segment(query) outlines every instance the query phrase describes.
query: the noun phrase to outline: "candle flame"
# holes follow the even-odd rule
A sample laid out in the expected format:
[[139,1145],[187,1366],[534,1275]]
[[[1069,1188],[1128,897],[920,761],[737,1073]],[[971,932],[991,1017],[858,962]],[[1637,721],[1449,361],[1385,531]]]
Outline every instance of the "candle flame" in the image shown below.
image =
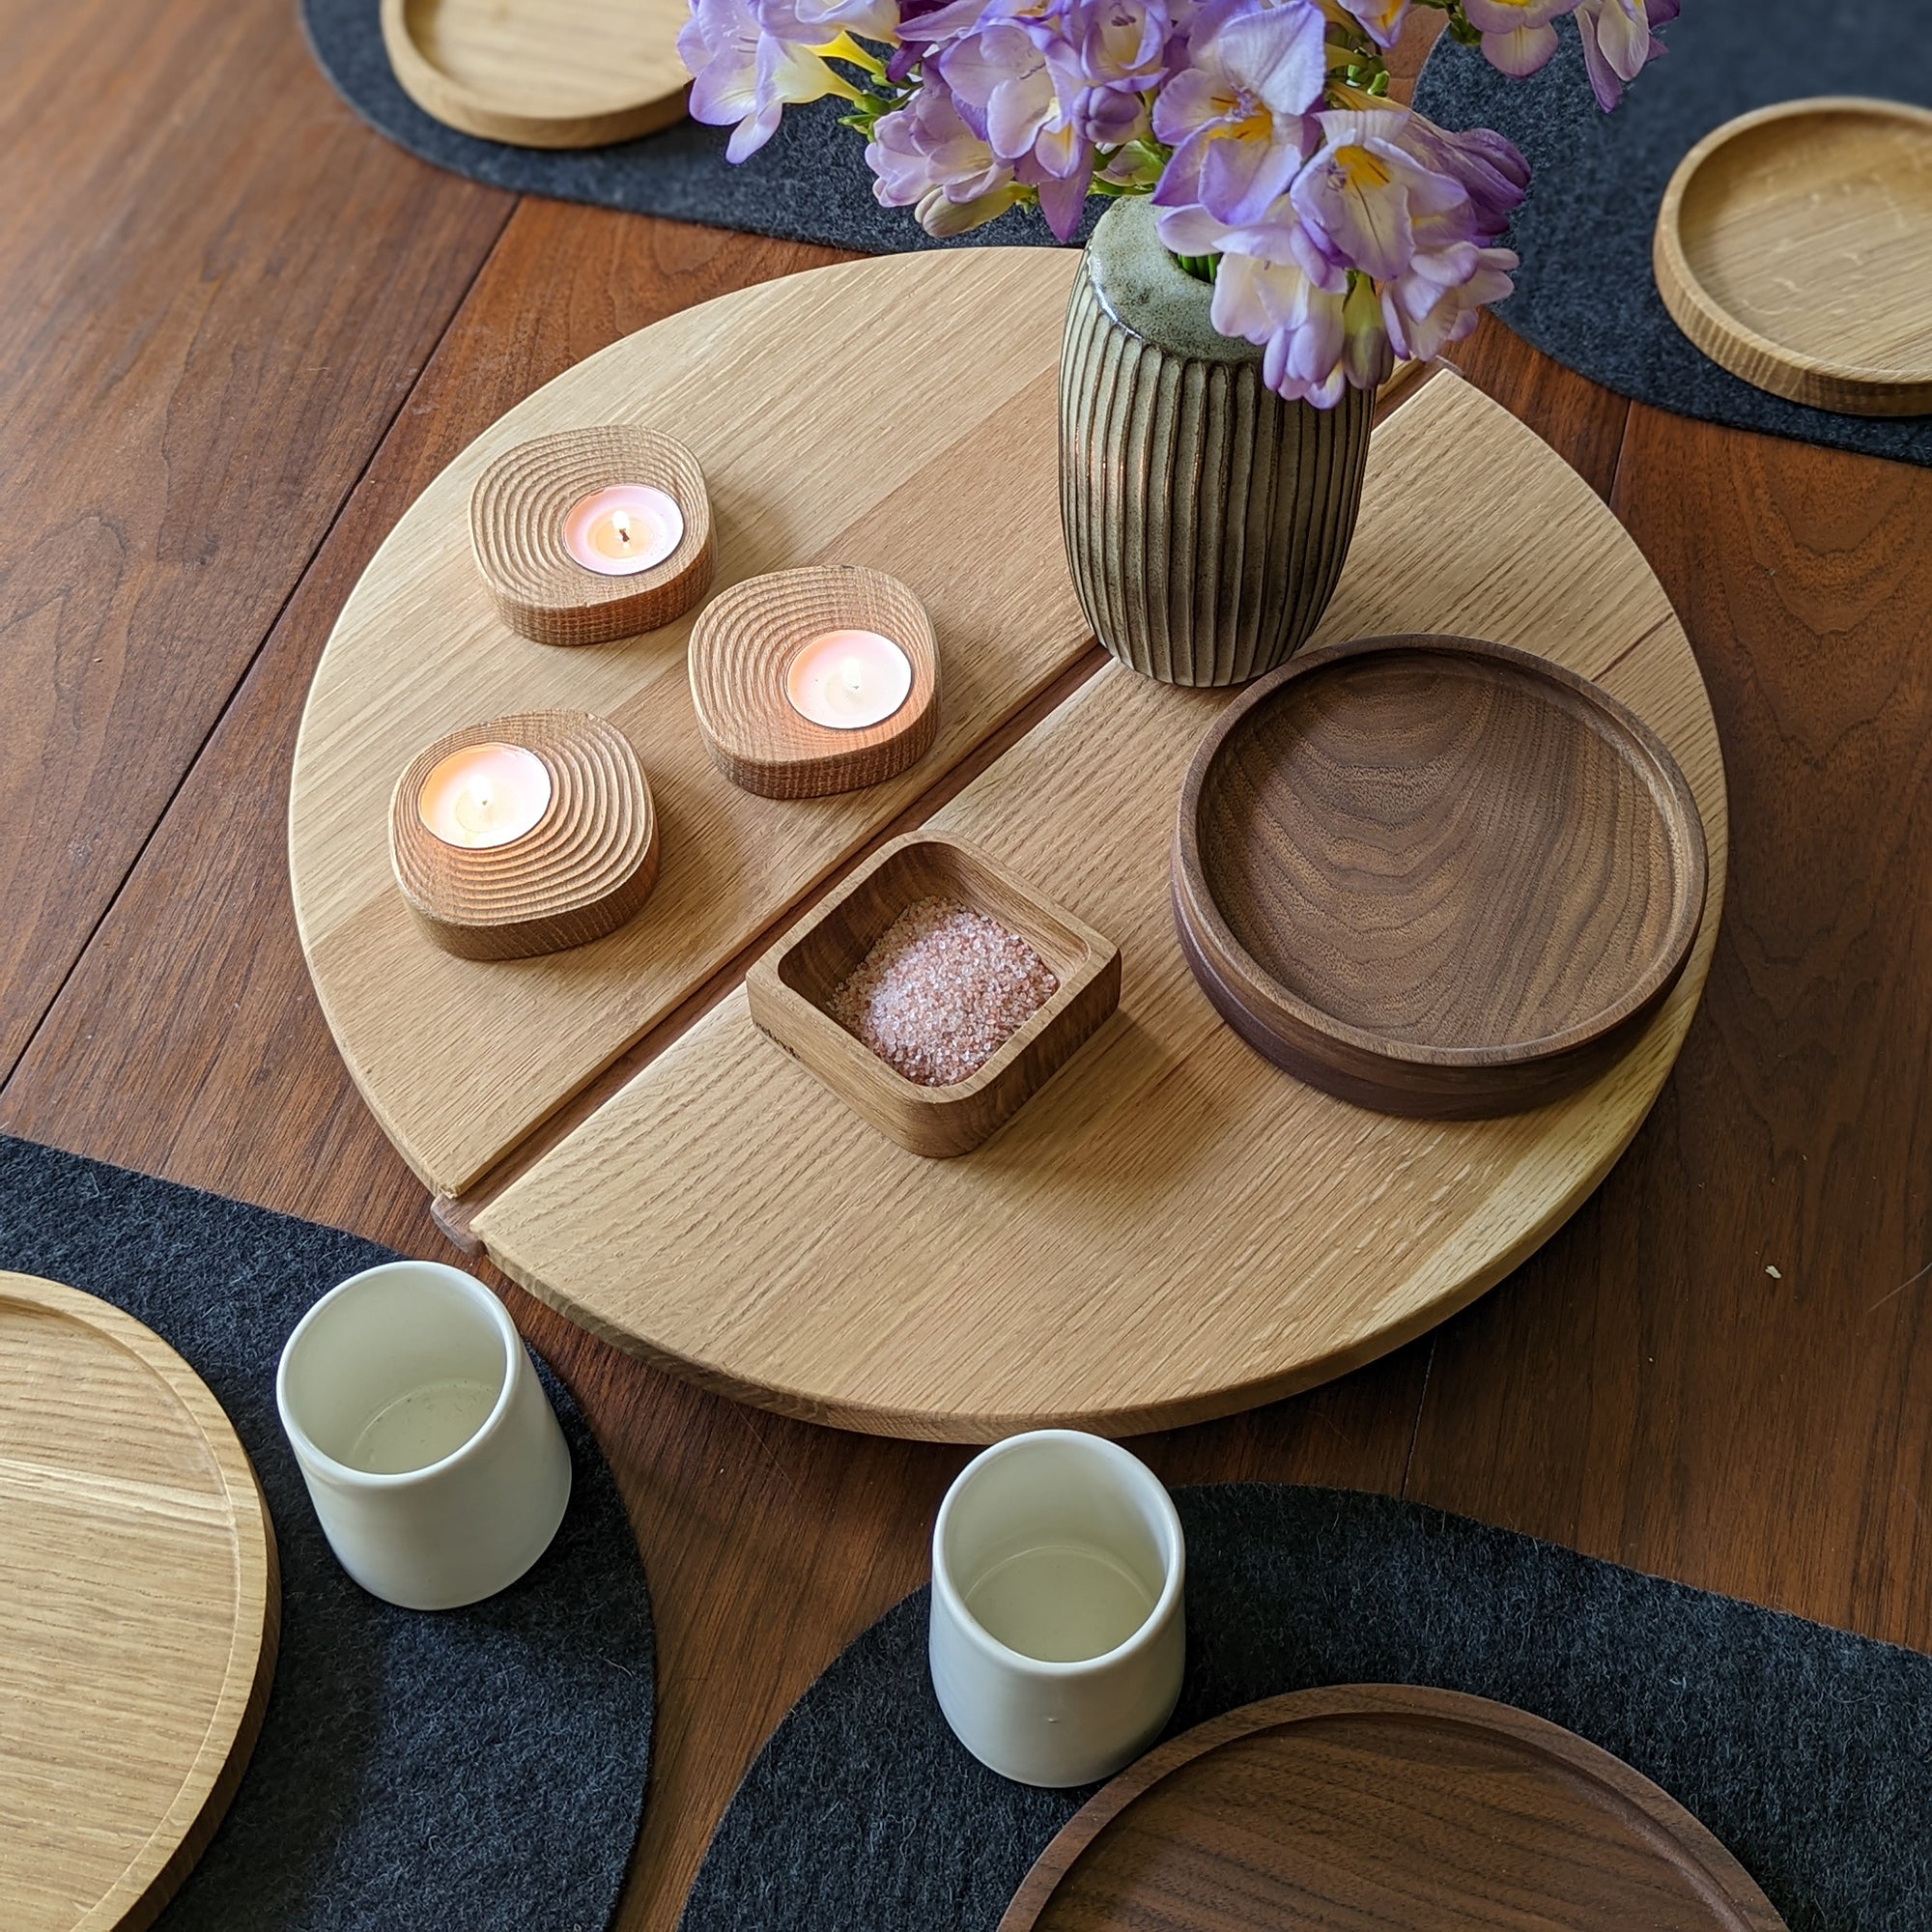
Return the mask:
[[621,508],[614,511],[612,518],[614,534],[620,544],[628,545],[631,540],[631,526],[627,513]]
[[841,667],[842,681],[846,690],[856,695],[862,692],[864,683],[864,666],[858,657],[848,657],[843,660]]

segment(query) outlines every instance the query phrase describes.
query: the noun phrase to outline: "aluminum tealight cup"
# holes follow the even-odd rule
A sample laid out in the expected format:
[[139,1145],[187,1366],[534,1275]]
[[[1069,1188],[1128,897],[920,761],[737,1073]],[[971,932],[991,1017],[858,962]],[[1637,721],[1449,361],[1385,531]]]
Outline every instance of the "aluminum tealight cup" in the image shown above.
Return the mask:
[[546,1549],[562,1519],[571,1489],[571,1462],[558,1424],[509,1315],[485,1285],[461,1270],[436,1263],[401,1260],[355,1274],[324,1295],[301,1319],[284,1348],[277,1375],[278,1410],[327,1541],[346,1571],[363,1589],[413,1610],[450,1608],[493,1595],[520,1577]]
[[929,1667],[940,1707],[955,1735],[976,1757],[1002,1776],[1038,1787],[1070,1787],[1104,1779],[1141,1754],[1163,1729],[1179,1697],[1184,1658],[1184,1538],[1171,1497],[1147,1466],[1114,1442],[1075,1431],[1042,1431],[1015,1436],[985,1450],[962,1470],[943,1501],[934,1529],[929,1624]]

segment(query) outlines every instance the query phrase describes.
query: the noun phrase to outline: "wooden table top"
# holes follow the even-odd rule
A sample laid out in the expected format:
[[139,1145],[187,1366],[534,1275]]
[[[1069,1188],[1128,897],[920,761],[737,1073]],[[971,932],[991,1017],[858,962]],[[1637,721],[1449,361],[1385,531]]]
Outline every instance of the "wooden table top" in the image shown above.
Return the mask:
[[[711,295],[835,258],[827,251],[512,196],[435,172],[384,144],[328,93],[285,5],[177,0],[135,20],[97,0],[55,10],[0,0],[0,172],[12,189],[0,232],[0,1127],[448,1258],[420,1188],[356,1097],[314,1005],[288,904],[283,816],[294,736],[317,655],[352,585],[401,511],[469,440],[540,383],[624,333]],[[1601,1190],[1523,1269],[1453,1322],[1365,1371],[1272,1408],[1135,1443],[1165,1480],[1282,1479],[1386,1490],[1919,1648],[1932,1648],[1932,472],[1716,428],[1632,405],[1563,371],[1491,324],[1456,354],[1464,372],[1545,436],[1611,504],[1656,569],[1697,650],[1722,739],[1732,813],[1731,886],[1706,997],[1657,1109]],[[769,1727],[845,1641],[924,1575],[929,1519],[964,1450],[846,1435],[740,1407],[647,1371],[512,1292],[517,1316],[572,1384],[609,1450],[645,1550],[662,1642],[659,1758],[620,1927],[669,1932],[717,1814]],[[634,1050],[640,1065],[724,992],[692,1000]]]

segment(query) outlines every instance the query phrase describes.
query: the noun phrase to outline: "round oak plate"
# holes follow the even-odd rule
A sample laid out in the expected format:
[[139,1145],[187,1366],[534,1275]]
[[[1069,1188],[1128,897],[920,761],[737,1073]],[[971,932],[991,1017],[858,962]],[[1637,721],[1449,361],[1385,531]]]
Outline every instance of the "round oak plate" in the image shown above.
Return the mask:
[[1710,133],[1683,159],[1665,191],[1654,236],[1653,271],[1670,316],[1697,347],[1727,370],[1761,389],[1814,407],[1879,417],[1932,412],[1932,111],[1896,102],[1854,98],[1823,98],[1780,104],[1742,116]]
[[151,1331],[110,1304],[50,1281],[0,1271],[0,1922],[11,1932],[95,1932],[149,1924],[206,1845],[241,1778],[266,1707],[280,1624],[273,1531],[247,1458],[216,1400],[183,1360]]
[[381,22],[385,47],[400,85],[432,117],[471,135],[527,147],[568,150],[625,140],[667,127],[683,116],[690,78],[676,51],[676,35],[689,14],[682,0],[382,0]]
[[1682,973],[1703,915],[1707,864],[1700,816],[1685,778],[1655,733],[1591,681],[1526,651],[1467,639],[1423,636],[1359,639],[1294,659],[1231,706],[1200,745],[1183,784],[1172,869],[1177,926],[1191,968],[1218,1010],[1255,1047],[1308,1083],[1359,1104],[1397,1114],[1469,1119],[1544,1104],[1599,1073],[1623,1052]]
[[1247,1706],[1169,1741],[1112,1780],[1060,1832],[1025,1878],[998,1932],[1281,1932],[1290,1929],[1526,1932],[1784,1932],[1782,1920],[1737,1861],[1678,1803],[1620,1760],[1546,1719],[1477,1697],[1416,1687],[1349,1686],[1299,1692]]

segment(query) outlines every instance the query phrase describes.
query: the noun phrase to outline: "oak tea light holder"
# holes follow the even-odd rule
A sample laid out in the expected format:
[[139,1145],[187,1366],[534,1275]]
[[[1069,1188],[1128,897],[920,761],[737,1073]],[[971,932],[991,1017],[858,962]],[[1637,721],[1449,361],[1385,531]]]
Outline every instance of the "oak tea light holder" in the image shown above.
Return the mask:
[[713,522],[703,476],[694,453],[669,436],[636,425],[606,425],[556,432],[517,445],[496,458],[477,480],[469,499],[470,533],[477,564],[505,624],[535,642],[565,646],[591,645],[654,631],[685,613],[706,594],[713,569]]
[[[750,1012],[759,1028],[881,1133],[914,1153],[935,1158],[961,1155],[980,1146],[1017,1112],[1110,1017],[1119,1005],[1122,968],[1119,949],[972,844],[936,834],[911,834],[890,842],[754,964],[746,978]],[[966,1079],[946,1087],[926,1087],[900,1074],[827,1010],[839,988],[905,908],[928,897],[955,899],[1025,940],[1058,980],[1058,989]]]
[[893,577],[857,565],[820,565],[763,575],[733,585],[712,601],[694,625],[689,651],[691,689],[699,731],[715,762],[732,782],[759,796],[795,801],[867,787],[896,777],[929,750],[938,725],[938,651],[930,621],[914,592]]
[[653,888],[659,866],[659,829],[649,786],[629,742],[610,722],[583,712],[543,711],[506,716],[443,736],[419,753],[403,773],[392,795],[390,829],[392,869],[404,898],[433,943],[459,957],[495,961],[536,955],[585,944],[616,929],[636,913]]

